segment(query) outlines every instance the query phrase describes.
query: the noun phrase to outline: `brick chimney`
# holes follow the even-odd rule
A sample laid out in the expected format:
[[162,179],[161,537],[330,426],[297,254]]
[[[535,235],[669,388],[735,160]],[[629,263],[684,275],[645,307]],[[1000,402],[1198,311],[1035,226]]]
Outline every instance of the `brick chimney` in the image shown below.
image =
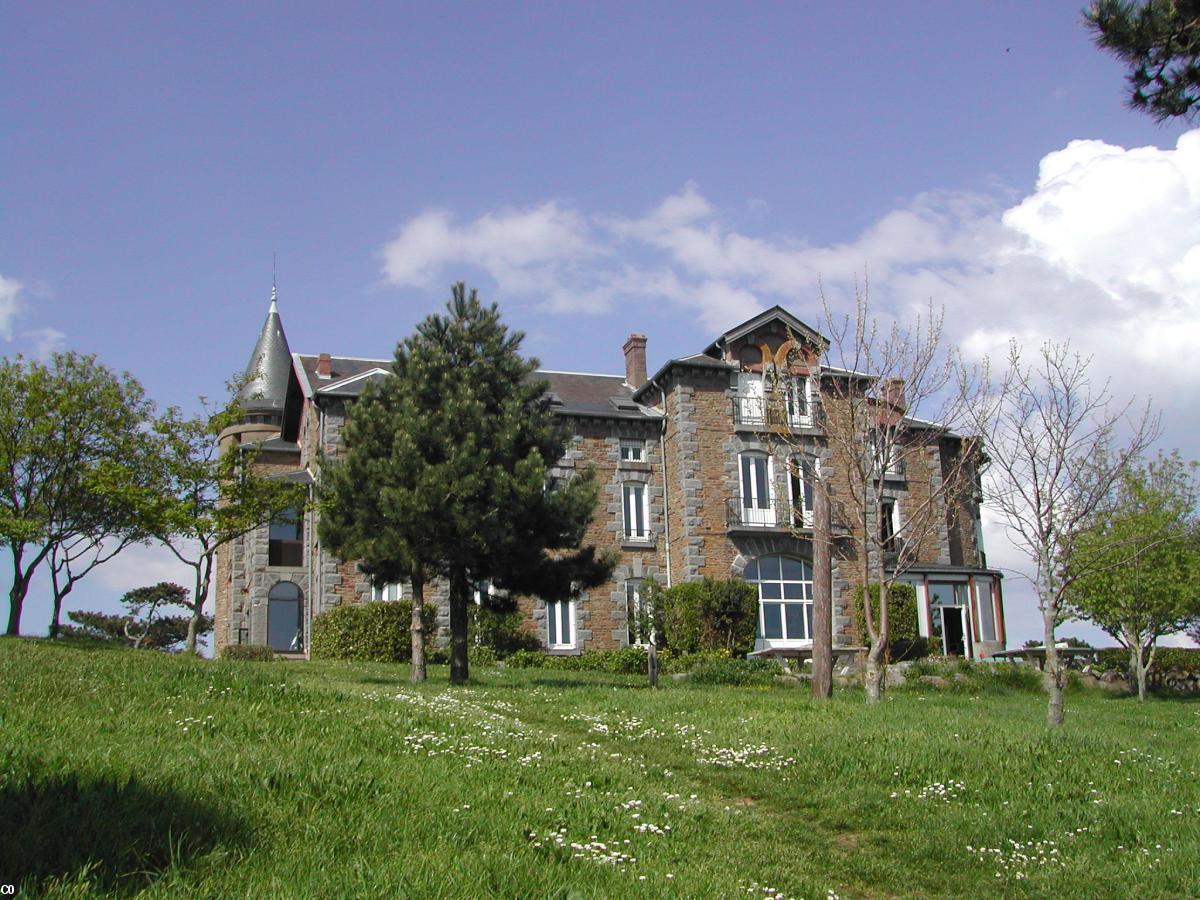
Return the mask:
[[316,371],[318,378],[323,379],[330,379],[332,375],[332,366],[330,353],[320,353],[318,357]]
[[646,353],[647,339],[645,335],[637,334],[631,334],[625,343],[623,349],[625,358],[626,374],[626,382],[635,389],[644,384],[647,378],[647,370]]
[[893,378],[885,381],[883,387],[882,398],[886,405],[896,411],[903,414],[906,410],[905,379]]

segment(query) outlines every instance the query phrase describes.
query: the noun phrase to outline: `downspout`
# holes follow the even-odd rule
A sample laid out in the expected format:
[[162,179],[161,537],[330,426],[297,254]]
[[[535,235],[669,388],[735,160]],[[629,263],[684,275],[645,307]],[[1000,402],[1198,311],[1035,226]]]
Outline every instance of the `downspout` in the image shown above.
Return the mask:
[[657,382],[652,380],[650,384],[659,391],[662,398],[663,412],[659,436],[660,454],[662,461],[664,512],[664,530],[667,588],[672,587],[670,520],[669,483],[667,468],[667,456],[665,450],[665,435],[668,419],[668,409],[665,392]]

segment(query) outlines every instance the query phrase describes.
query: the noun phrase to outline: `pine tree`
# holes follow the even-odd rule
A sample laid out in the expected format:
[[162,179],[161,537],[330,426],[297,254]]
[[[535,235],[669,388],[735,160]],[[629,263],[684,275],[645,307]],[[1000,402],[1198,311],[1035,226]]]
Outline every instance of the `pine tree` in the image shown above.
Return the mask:
[[[559,484],[549,480],[549,468],[563,455],[569,436],[549,406],[546,383],[533,378],[538,362],[520,356],[521,334],[502,325],[496,305],[485,307],[458,282],[444,315],[431,315],[397,347],[390,376],[366,391],[349,413],[344,435],[347,451],[340,460],[323,460],[321,539],[343,557],[357,559],[376,585],[407,573],[414,576],[414,610],[422,604],[417,584],[434,575],[450,583],[451,681],[459,684],[468,678],[467,645],[468,609],[473,585],[487,579],[502,589],[556,601],[607,579],[613,561],[580,544],[599,492],[592,473]],[[414,611],[414,669],[420,627]]]
[[1148,0],[1139,4],[1128,0],[1096,0],[1084,15],[1097,45],[1126,62],[1130,66],[1128,104],[1131,108],[1147,112],[1160,122],[1175,117],[1193,118],[1200,107],[1200,0]]

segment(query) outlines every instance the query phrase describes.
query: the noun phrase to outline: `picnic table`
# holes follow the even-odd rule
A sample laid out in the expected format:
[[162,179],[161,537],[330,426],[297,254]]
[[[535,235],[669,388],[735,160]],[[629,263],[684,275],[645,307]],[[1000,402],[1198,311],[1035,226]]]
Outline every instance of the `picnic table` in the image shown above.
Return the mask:
[[[805,661],[811,659],[813,654],[813,646],[780,647],[769,647],[747,653],[747,659],[776,659]],[[858,646],[834,646],[832,650],[834,666],[840,665],[843,658],[847,657],[854,658],[860,653],[866,652],[867,648]]]
[[[1046,647],[1040,646],[995,652],[989,658],[995,659],[1007,659],[1013,662],[1020,660],[1030,660],[1035,661],[1040,669],[1045,670]],[[1068,666],[1073,662],[1077,663],[1084,658],[1090,658],[1090,662],[1097,662],[1100,648],[1066,647],[1055,647],[1058,655],[1067,660]]]

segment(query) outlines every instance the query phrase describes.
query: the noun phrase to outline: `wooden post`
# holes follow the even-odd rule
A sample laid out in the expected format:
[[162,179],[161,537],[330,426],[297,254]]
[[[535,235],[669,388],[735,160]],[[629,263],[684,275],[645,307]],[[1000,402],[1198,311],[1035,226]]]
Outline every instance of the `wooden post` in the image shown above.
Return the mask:
[[813,586],[814,605],[813,610],[813,647],[812,696],[816,699],[826,699],[832,696],[832,595],[830,502],[823,479],[817,477],[814,481]]

